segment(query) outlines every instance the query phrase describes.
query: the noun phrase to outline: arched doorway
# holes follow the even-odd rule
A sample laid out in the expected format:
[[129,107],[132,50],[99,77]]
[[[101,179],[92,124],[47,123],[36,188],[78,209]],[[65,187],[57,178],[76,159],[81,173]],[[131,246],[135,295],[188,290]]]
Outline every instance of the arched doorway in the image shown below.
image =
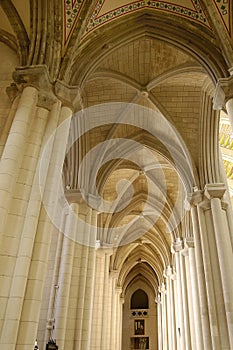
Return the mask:
[[127,289],[125,295],[123,309],[122,343],[122,350],[129,350],[144,349],[157,350],[157,340],[158,336],[157,327],[157,306],[155,302],[155,294],[148,282],[141,278],[134,281]]

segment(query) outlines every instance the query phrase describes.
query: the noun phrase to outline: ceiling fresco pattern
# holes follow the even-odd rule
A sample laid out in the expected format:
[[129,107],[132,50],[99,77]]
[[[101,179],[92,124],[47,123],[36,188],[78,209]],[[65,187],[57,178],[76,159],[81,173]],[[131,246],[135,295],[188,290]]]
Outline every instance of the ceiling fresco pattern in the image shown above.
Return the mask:
[[65,45],[68,41],[78,18],[79,16],[80,11],[84,2],[83,0],[64,0],[64,27],[63,44]]
[[[121,1],[122,5],[118,7],[113,6],[113,1],[109,1],[108,5],[106,5],[106,1],[102,0],[99,0],[93,13],[89,20],[86,30],[86,34],[87,33],[108,22],[119,17],[144,8],[148,8],[165,12],[173,13],[180,16],[189,18],[189,19],[197,22],[210,28],[208,21],[199,1],[197,0],[193,1],[189,0],[173,1],[140,1],[128,2],[130,1]],[[109,4],[112,3],[112,6]]]
[[231,11],[230,0],[215,0],[214,2],[222,19],[225,26],[229,33],[231,34]]
[[[203,8],[199,0],[175,0],[165,1],[159,0],[155,1],[149,0],[136,1],[122,0],[114,1],[116,0],[97,0],[95,8],[88,21],[84,36],[85,36],[97,28],[117,18],[142,9],[147,8],[170,13],[187,18],[192,21],[194,21],[210,29],[211,29],[211,26]],[[74,28],[80,13],[84,0],[64,0],[64,34],[63,43],[66,45]],[[230,35],[231,33],[231,11],[230,0],[215,0],[213,1],[224,24]]]

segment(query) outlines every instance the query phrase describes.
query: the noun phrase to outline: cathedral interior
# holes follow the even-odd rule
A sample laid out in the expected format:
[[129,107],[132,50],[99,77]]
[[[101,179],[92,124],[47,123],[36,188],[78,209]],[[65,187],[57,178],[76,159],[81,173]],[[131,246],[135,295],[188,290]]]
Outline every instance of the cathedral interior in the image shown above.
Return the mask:
[[233,215],[231,201],[233,184],[233,0],[141,0],[0,0],[0,236],[0,350],[137,350],[233,350]]

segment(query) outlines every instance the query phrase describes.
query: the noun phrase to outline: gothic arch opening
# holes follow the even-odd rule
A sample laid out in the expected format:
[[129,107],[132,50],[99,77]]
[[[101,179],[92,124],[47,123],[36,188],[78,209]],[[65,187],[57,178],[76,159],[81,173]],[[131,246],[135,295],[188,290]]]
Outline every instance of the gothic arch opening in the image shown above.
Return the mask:
[[133,309],[148,309],[149,307],[148,301],[148,297],[146,293],[146,292],[141,289],[139,289],[135,291],[131,297],[130,308]]

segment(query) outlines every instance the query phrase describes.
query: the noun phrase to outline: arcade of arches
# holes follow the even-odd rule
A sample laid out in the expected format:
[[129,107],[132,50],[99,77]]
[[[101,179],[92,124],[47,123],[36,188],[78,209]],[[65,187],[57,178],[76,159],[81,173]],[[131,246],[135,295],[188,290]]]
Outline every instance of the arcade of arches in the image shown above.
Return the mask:
[[232,154],[233,96],[233,0],[172,0],[168,1],[92,0],[0,0],[0,91],[0,349],[5,350],[47,349],[49,340],[61,350],[228,350],[233,349],[233,218],[231,204]]

